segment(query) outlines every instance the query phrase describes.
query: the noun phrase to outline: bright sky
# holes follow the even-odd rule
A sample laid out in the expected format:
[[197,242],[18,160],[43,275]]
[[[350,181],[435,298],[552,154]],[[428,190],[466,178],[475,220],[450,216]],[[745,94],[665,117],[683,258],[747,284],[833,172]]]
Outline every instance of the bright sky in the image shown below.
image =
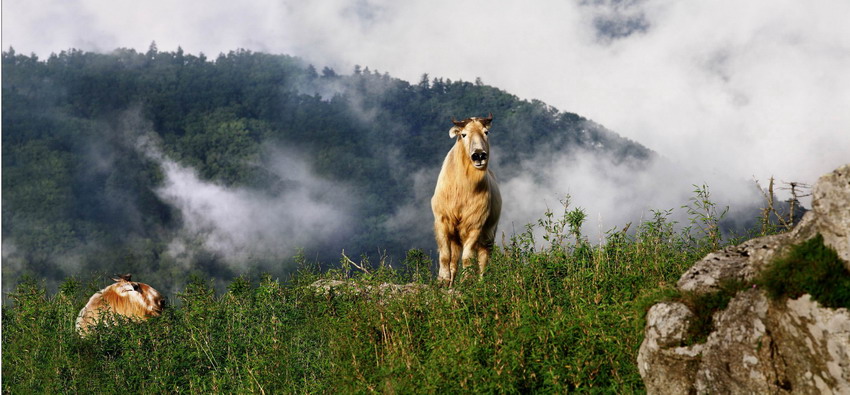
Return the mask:
[[643,144],[699,174],[727,175],[744,179],[770,177],[812,183],[820,175],[850,161],[850,22],[850,0],[819,0],[677,1],[665,0],[517,1],[393,0],[249,1],[3,0],[2,5],[2,46],[23,53],[33,52],[42,57],[69,48],[105,52],[121,47],[145,51],[153,40],[160,50],[171,51],[182,45],[184,52],[213,56],[239,48],[299,56],[319,67],[329,66],[348,74],[356,63],[416,83],[422,74],[472,82],[476,78],[526,99],[538,98],[564,111],[575,112]]

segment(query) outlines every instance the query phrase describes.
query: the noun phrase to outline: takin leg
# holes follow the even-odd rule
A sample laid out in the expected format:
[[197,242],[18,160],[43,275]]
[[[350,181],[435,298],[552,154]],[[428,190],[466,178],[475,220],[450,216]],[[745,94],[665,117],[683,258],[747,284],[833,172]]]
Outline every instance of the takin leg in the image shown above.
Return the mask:
[[473,256],[478,256],[478,238],[480,234],[480,230],[470,231],[464,238],[462,257],[463,268],[467,268],[472,266],[472,260]]
[[451,231],[450,225],[438,220],[435,224],[435,233],[438,246],[440,267],[438,274],[438,281],[451,287],[458,271],[458,263],[461,253],[461,248],[457,233]]
[[451,248],[451,254],[452,258],[450,264],[450,277],[449,286],[451,287],[454,282],[458,272],[458,261],[460,257],[461,253],[461,245],[455,240],[450,240]]
[[478,253],[479,279],[483,279],[484,274],[485,270],[490,258],[491,252],[491,248],[486,247],[479,244]]
[[456,268],[457,255],[452,254],[453,250],[450,238],[440,220],[435,222],[435,235],[439,256],[439,264],[438,281],[444,283],[451,283],[453,276],[451,268],[451,262],[454,261],[454,267]]
[[481,237],[478,241],[478,255],[479,277],[482,280],[490,258],[495,241],[495,235],[496,227],[494,226],[482,231]]

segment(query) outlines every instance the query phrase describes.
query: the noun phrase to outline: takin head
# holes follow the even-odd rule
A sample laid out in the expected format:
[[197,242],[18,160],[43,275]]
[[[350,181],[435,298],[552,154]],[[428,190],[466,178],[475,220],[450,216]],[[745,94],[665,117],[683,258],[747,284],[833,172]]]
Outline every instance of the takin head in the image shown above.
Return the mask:
[[161,294],[148,284],[133,282],[129,273],[111,279],[116,282],[110,285],[94,294],[78,315],[76,322],[76,329],[81,335],[85,335],[95,326],[102,317],[108,317],[112,315],[119,315],[133,319],[141,320],[160,315],[165,305],[165,300]]
[[463,144],[463,148],[473,167],[479,170],[487,170],[490,148],[488,138],[490,127],[493,117],[491,112],[487,118],[474,117],[459,121],[452,119],[455,126],[450,129],[449,134],[451,138],[455,138]]

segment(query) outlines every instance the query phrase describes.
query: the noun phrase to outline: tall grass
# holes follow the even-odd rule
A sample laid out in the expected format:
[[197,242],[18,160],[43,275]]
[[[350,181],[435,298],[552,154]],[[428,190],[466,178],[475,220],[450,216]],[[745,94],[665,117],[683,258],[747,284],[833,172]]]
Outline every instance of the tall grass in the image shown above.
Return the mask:
[[[436,285],[427,268],[434,266],[427,254],[413,250],[398,269],[381,264],[365,273],[346,264],[323,274],[306,262],[289,280],[236,278],[225,293],[216,296],[208,280],[193,277],[161,317],[142,322],[98,328],[91,337],[80,339],[73,329],[75,316],[96,287],[69,278],[56,295],[47,295],[44,286],[33,280],[22,281],[10,296],[14,306],[3,308],[2,361],[4,393],[126,392],[351,393],[497,393],[595,391],[624,393],[644,391],[635,362],[643,331],[642,315],[647,301],[671,288],[682,272],[716,245],[716,240],[706,240],[674,229],[666,211],[655,212],[653,218],[636,226],[637,231],[611,230],[605,243],[593,245],[580,235],[584,211],[567,207],[560,216],[548,211],[538,224],[546,233],[541,248],[530,227],[496,250],[484,280],[465,275],[452,293]],[[341,293],[320,294],[308,285],[320,278],[336,278],[364,284],[418,282],[431,285],[416,293],[387,297],[367,297]]]

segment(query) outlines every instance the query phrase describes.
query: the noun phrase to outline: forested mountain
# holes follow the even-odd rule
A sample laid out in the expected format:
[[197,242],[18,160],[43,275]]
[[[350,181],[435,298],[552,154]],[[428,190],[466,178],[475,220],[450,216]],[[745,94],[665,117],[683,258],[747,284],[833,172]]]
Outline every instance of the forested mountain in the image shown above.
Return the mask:
[[321,71],[297,58],[238,50],[213,59],[177,52],[159,52],[153,44],[145,54],[123,48],[106,55],[72,50],[41,59],[9,51],[2,54],[2,196],[3,290],[25,272],[48,280],[95,273],[133,272],[141,279],[156,274],[181,284],[187,273],[198,272],[225,280],[244,271],[267,271],[277,275],[288,270],[299,249],[307,259],[333,264],[343,248],[349,256],[386,254],[398,262],[409,248],[433,251],[429,199],[441,162],[452,143],[448,136],[451,118],[494,115],[493,141],[494,169],[502,180],[515,176],[523,159],[559,151],[583,150],[609,156],[612,160],[642,162],[653,153],[577,115],[559,111],[539,101],[527,101],[483,83],[424,77],[415,85],[359,65],[348,75],[324,67]]

